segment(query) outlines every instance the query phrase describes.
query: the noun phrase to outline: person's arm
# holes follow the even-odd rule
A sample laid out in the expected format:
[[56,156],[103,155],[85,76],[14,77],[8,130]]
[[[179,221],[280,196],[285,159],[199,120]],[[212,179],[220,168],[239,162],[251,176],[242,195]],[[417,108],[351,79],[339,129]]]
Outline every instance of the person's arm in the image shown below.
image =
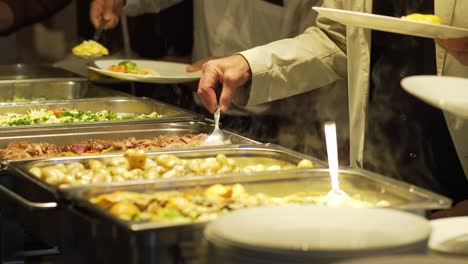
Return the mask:
[[443,48],[450,54],[456,58],[461,63],[467,66],[468,66],[468,38],[461,38],[459,39],[438,39],[437,38],[436,43]]
[[50,16],[67,6],[72,0],[0,0],[0,13],[3,17],[4,12],[6,12],[7,16],[0,19],[0,29],[2,33],[7,33],[16,30],[21,27],[27,25],[37,22]]
[[[199,83],[198,93],[207,108],[211,111],[215,109],[217,102],[213,91],[218,85],[223,86],[220,101],[222,111],[226,112],[233,99],[236,104],[244,106],[264,103],[284,98],[309,91],[332,83],[338,80],[346,78],[347,71],[346,52],[346,31],[345,26],[331,21],[320,16],[317,21],[317,27],[311,27],[303,34],[295,38],[281,40],[245,51],[233,56],[218,60],[209,61],[204,64],[202,77]],[[340,1],[328,1],[327,7],[343,8]],[[250,80],[252,85],[246,85]]]

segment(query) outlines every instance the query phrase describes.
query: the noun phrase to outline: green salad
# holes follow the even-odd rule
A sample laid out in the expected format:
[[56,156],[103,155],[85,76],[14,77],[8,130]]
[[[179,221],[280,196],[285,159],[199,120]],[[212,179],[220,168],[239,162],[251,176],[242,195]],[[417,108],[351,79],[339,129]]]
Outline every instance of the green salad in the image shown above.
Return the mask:
[[10,113],[0,114],[0,126],[8,127],[11,126],[23,126],[27,125],[50,124],[67,123],[86,122],[118,120],[133,119],[140,119],[159,118],[163,116],[155,112],[148,114],[144,114],[133,116],[122,116],[115,112],[104,110],[98,112],[86,111],[76,109],[66,110],[67,109],[51,110],[41,109],[39,110],[30,110],[25,113]]

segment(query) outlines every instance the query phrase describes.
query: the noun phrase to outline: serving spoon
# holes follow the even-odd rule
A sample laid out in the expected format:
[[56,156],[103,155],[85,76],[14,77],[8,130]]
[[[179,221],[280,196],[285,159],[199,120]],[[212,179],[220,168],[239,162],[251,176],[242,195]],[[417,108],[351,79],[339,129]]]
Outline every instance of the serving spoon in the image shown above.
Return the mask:
[[340,188],[338,175],[338,171],[339,167],[338,162],[336,127],[335,122],[326,122],[324,126],[325,130],[326,144],[331,184],[331,190],[327,194],[322,201],[323,204],[331,206],[337,206],[350,201],[352,198],[345,192]]
[[221,145],[225,144],[226,140],[224,135],[222,131],[219,127],[219,121],[221,112],[220,107],[220,103],[221,89],[218,87],[214,89],[217,101],[217,106],[215,111],[214,114],[215,127],[213,131],[203,143],[202,145],[208,146],[211,145]]

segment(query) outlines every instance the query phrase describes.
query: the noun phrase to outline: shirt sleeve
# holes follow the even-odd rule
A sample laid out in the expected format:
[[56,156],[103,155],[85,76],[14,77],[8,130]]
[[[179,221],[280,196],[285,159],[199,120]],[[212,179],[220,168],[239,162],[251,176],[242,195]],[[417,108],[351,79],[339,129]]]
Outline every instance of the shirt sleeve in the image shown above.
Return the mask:
[[72,0],[3,0],[3,2],[7,4],[13,12],[14,18],[14,22],[12,26],[7,33],[14,31],[21,27],[40,21],[54,14],[60,10],[66,7]]
[[319,16],[316,21],[317,26],[310,27],[302,34],[294,38],[284,39],[238,53],[248,61],[252,72],[252,81],[250,87],[239,90],[234,99],[234,103],[241,105],[252,105],[265,103],[303,93],[331,84],[339,80],[346,79],[347,71],[346,44],[346,30],[344,26]]
[[141,15],[147,13],[158,13],[164,10],[182,2],[184,0],[127,0],[124,9],[125,14],[129,16],[136,16]]

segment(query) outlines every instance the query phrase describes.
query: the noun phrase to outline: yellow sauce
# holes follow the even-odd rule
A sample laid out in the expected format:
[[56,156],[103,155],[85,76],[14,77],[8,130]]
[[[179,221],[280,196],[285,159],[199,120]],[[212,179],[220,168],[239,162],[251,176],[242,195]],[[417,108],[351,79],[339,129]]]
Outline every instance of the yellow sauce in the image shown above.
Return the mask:
[[425,14],[415,13],[405,16],[403,16],[402,19],[404,19],[422,22],[436,24],[441,24],[441,20],[438,16],[430,14]]
[[91,40],[86,40],[88,41],[83,41],[83,43],[74,47],[72,50],[73,54],[77,55],[78,56],[85,56],[83,57],[90,56],[98,56],[107,55],[109,54],[108,49],[99,43],[95,41]]

